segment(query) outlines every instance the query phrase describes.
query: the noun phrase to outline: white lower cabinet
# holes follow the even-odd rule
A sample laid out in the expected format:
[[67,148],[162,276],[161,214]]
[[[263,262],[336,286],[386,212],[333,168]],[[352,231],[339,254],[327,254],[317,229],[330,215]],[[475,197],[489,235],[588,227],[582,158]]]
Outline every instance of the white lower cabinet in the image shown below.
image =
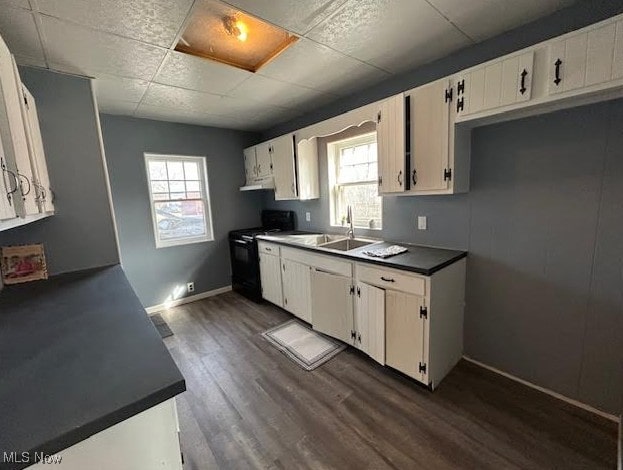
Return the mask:
[[390,366],[426,384],[426,361],[424,357],[425,316],[420,313],[424,305],[424,299],[418,296],[391,290],[386,290],[386,317],[385,328],[386,340],[385,363]]
[[385,342],[386,328],[386,294],[385,290],[367,284],[362,282],[358,282],[356,288],[356,299],[354,329],[355,333],[354,346],[363,351],[380,364],[386,364],[386,346]]
[[311,279],[312,305],[312,325],[315,330],[351,344],[354,330],[353,325],[353,289],[352,278],[323,271],[318,269],[313,269]]
[[262,297],[272,303],[281,307],[283,306],[282,282],[281,271],[281,262],[278,253],[276,255],[260,252],[259,256],[260,264],[260,274],[262,290]]
[[[261,274],[264,298],[279,306],[279,286],[283,293],[283,308],[312,325],[313,329],[354,346],[381,364],[389,366],[434,389],[461,358],[463,350],[463,320],[466,260],[461,259],[429,276],[382,266],[345,260],[339,257],[263,242],[259,242]],[[281,261],[280,287],[276,267],[276,259]]]
[[312,321],[310,290],[311,284],[310,271],[310,267],[298,262],[286,259],[281,259],[282,268],[283,308],[289,311],[299,318],[309,323]]

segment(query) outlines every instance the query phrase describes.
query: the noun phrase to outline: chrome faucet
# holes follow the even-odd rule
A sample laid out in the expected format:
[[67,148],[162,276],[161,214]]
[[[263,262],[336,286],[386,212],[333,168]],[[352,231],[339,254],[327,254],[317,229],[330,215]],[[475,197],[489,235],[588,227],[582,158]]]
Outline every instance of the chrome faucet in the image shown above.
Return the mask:
[[355,238],[354,231],[354,224],[352,212],[352,208],[349,204],[347,207],[347,212],[346,221],[349,225],[349,228],[346,234],[348,238],[353,239]]

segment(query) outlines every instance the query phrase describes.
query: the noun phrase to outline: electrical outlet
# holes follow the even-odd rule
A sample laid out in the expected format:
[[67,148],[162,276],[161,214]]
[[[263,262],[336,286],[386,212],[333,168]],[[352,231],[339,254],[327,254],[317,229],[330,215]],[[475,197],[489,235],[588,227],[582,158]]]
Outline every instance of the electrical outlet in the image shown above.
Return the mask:
[[195,289],[194,282],[188,282],[187,285],[187,292],[190,293],[194,292]]
[[417,218],[418,230],[427,230],[427,217],[425,216],[418,216]]
[[305,218],[306,216],[306,221],[309,222],[311,221],[311,214],[310,212],[306,212]]

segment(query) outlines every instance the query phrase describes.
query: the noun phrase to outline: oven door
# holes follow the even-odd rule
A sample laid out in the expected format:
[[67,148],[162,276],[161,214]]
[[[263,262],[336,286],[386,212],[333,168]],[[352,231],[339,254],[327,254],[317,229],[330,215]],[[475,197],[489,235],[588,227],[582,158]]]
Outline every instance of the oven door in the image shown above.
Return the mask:
[[230,246],[230,251],[232,270],[232,281],[234,285],[250,288],[259,287],[259,263],[257,249],[257,243],[253,240],[248,240],[237,238],[233,238],[229,240]]

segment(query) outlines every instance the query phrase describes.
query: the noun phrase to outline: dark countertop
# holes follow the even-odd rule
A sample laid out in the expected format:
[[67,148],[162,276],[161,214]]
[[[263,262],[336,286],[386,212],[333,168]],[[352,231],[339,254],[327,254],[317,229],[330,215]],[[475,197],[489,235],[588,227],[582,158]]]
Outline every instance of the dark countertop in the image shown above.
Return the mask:
[[19,469],[29,464],[3,464],[2,452],[35,452],[55,453],[181,393],[186,389],[184,379],[129,283],[120,265],[54,276],[48,280],[6,287],[0,292],[0,468]]
[[[467,256],[467,251],[443,249],[397,242],[383,241],[370,245],[345,252],[291,241],[287,237],[292,233],[283,233],[279,235],[259,235],[258,239],[283,245],[327,255],[335,256],[366,263],[418,273],[423,275],[430,276],[441,269]],[[398,245],[408,248],[407,252],[384,259],[372,257],[362,253],[370,249],[386,248],[392,245]],[[304,232],[296,232],[300,234]]]

